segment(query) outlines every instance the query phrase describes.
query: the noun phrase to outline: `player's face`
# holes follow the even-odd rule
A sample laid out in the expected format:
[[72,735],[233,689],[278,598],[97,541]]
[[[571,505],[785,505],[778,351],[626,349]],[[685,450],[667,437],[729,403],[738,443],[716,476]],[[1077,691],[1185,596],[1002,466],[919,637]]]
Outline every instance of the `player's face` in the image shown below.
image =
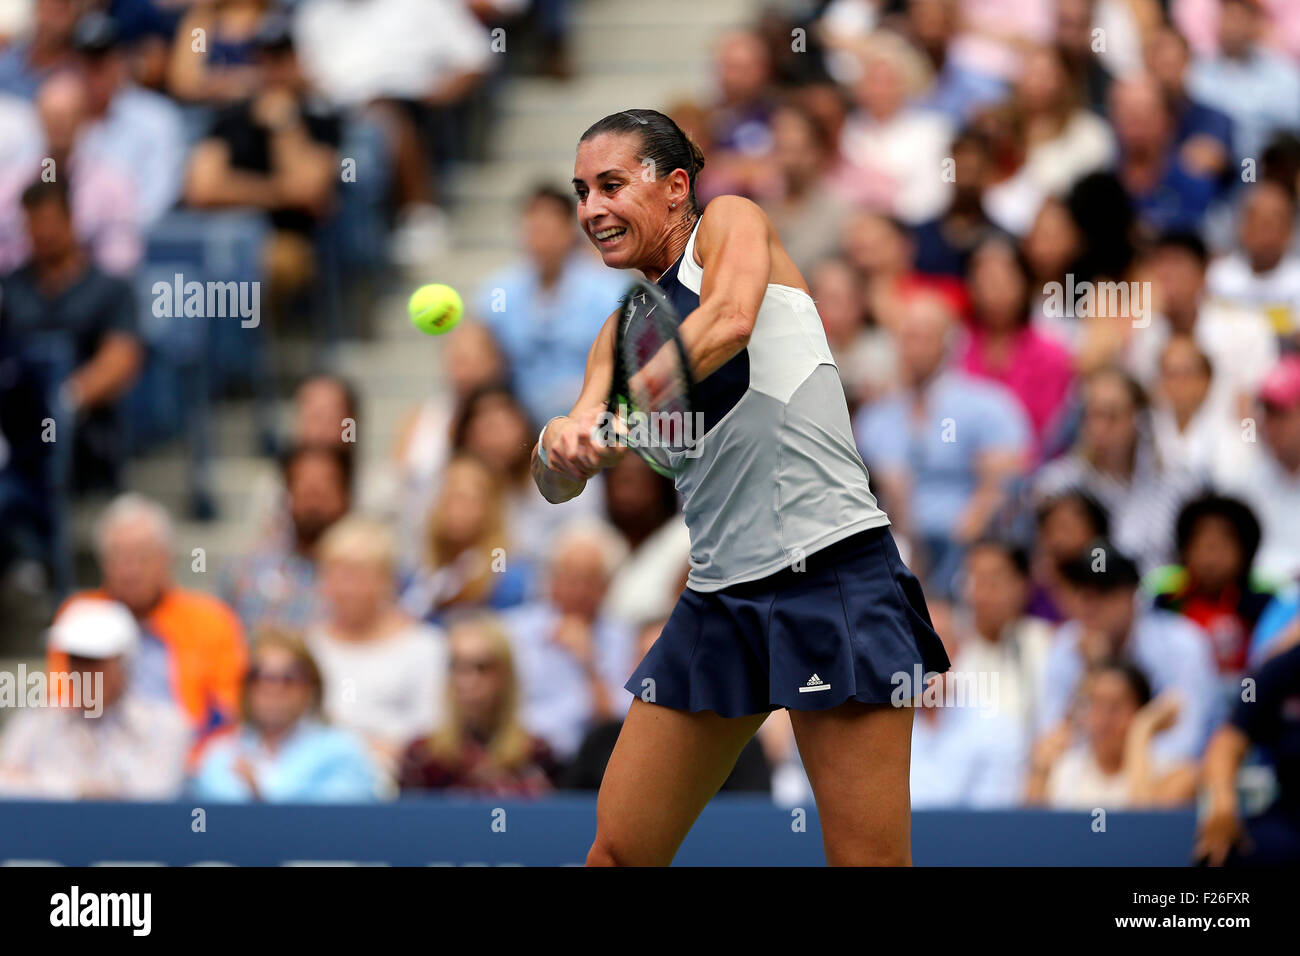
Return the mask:
[[653,167],[642,167],[636,136],[601,134],[579,144],[575,162],[573,184],[577,201],[578,219],[584,234],[600,253],[605,264],[612,268],[636,268],[640,263],[654,261],[657,248],[663,246],[669,210],[665,179],[656,179]]

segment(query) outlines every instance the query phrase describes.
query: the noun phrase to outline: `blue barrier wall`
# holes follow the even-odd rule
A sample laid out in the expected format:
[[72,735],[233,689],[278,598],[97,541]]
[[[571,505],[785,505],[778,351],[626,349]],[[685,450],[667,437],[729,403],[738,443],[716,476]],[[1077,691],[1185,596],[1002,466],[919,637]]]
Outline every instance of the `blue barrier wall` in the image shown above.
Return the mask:
[[[0,862],[41,861],[70,865],[121,863],[276,865],[308,861],[408,865],[561,865],[582,863],[595,829],[595,797],[556,797],[539,802],[444,800],[406,800],[383,806],[237,806],[213,804],[0,803]],[[1193,812],[1107,813],[1104,832],[1097,832],[1090,814],[1027,811],[914,813],[913,855],[917,865],[1185,866],[1193,842]],[[677,856],[680,865],[824,865],[816,811],[809,809],[800,832],[798,813],[773,806],[766,798],[719,797],[707,808]]]

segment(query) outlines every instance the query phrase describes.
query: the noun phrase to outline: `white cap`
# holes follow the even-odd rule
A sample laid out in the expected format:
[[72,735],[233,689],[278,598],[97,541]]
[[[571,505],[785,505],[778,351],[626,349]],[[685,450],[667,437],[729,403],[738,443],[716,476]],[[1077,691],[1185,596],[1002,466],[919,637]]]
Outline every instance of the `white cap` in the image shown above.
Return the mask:
[[134,618],[124,605],[113,601],[94,599],[81,599],[73,602],[56,619],[49,630],[48,641],[50,649],[73,656],[94,659],[105,659],[132,654],[136,649],[139,639],[139,628]]

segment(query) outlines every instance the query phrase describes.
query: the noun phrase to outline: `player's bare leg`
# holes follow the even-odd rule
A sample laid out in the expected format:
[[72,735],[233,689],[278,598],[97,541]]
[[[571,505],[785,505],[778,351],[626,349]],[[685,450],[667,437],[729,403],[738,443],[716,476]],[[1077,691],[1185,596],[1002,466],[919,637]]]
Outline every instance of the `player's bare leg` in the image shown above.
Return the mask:
[[768,715],[764,713],[729,719],[708,711],[696,713],[680,711],[634,699],[602,780],[597,807],[597,833],[587,858],[587,866],[636,865],[669,865],[697,817],[731,772],[742,749]]
[[796,741],[815,795],[828,865],[911,865],[909,773],[913,708],[851,701],[825,711],[789,711]]

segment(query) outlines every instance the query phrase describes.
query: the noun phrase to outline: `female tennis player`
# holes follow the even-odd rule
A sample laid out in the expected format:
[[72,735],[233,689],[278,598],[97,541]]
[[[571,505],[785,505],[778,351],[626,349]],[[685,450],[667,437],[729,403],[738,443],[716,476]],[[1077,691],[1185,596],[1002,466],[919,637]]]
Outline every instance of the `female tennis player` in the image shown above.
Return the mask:
[[[701,210],[693,188],[705,157],[670,118],[653,110],[629,110],[602,118],[580,137],[573,176],[580,225],[609,267],[638,270],[661,287],[682,318],[678,331],[697,384],[693,392],[706,429],[698,447],[675,476],[691,538],[689,582],[656,643],[626,684],[634,699],[603,778],[588,865],[668,865],[696,818],[732,770],[739,752],[774,708],[788,708],[800,754],[816,798],[827,861],[834,865],[911,864],[909,779],[912,708],[890,705],[897,675],[947,671],[949,660],[933,628],[918,582],[902,562],[853,440],[844,393],[809,289],[761,210],[746,198],[723,195]],[[593,429],[605,409],[613,373],[616,311],[590,349],[583,389],[569,415],[548,421],[533,452],[532,471],[541,493],[552,502],[567,501],[626,450],[603,442]],[[640,382],[644,395],[660,384]]]

